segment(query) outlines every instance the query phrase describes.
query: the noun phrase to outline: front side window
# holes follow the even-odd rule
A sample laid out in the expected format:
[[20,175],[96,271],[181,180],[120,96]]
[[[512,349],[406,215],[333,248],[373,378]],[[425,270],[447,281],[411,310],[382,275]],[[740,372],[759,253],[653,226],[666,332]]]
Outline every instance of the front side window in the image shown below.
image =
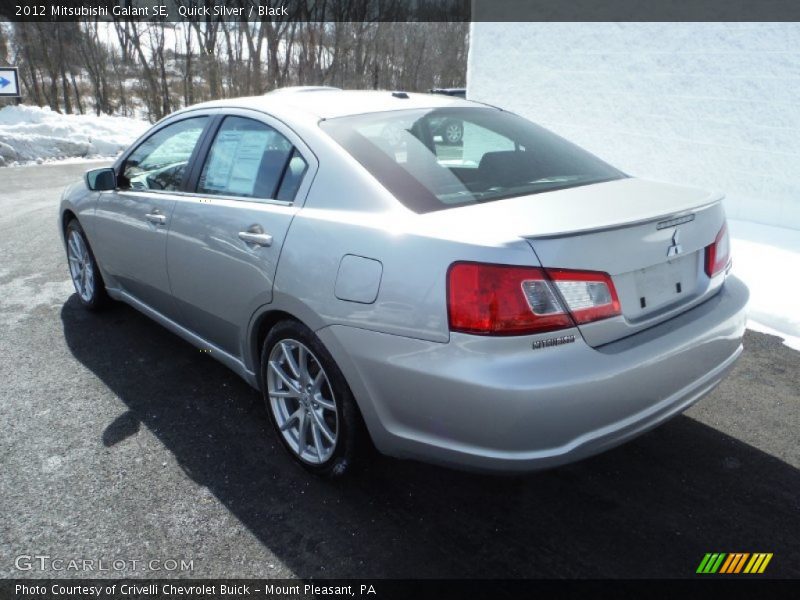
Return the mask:
[[152,135],[134,150],[125,161],[119,184],[121,189],[175,191],[181,189],[188,170],[187,165],[209,117],[194,117],[166,126]]
[[[199,179],[197,192],[202,193],[260,199],[271,199],[292,200],[305,170],[305,163],[287,139],[273,128],[261,122],[246,118],[231,116],[225,118],[213,143]],[[295,155],[303,164],[302,170],[296,159]]]
[[490,108],[443,108],[392,111],[336,118],[324,121],[319,125],[369,171],[407,207],[420,213],[618,179],[626,176],[596,157],[554,134],[516,115]]

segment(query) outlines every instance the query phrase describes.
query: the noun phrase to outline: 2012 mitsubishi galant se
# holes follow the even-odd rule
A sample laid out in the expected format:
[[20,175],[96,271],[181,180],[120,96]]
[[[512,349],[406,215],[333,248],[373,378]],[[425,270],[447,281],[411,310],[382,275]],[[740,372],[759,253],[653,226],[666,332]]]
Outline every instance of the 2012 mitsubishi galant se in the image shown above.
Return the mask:
[[[630,177],[548,131],[504,110],[448,96],[310,88],[279,91],[262,96],[210,102],[182,110],[157,123],[109,168],[95,170],[64,192],[60,215],[71,275],[81,303],[94,310],[109,297],[128,303],[225,364],[261,392],[279,439],[297,461],[315,473],[333,476],[345,472],[368,439],[384,454],[482,470],[521,471],[566,463],[617,445],[679,414],[717,385],[741,353],[748,291],[729,271],[729,241],[720,194]],[[431,122],[461,122],[463,138],[456,146],[432,133]]]

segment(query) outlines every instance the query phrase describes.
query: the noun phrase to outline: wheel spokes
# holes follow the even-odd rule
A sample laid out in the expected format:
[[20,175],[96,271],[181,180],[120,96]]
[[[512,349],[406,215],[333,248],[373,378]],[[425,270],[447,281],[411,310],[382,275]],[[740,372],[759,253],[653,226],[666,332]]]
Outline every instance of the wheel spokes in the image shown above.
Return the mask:
[[90,301],[92,297],[94,290],[93,265],[91,256],[85,243],[81,235],[74,231],[71,231],[67,239],[67,254],[70,273],[78,295],[85,301]]
[[321,407],[325,409],[334,411],[336,410],[336,406],[334,402],[323,397],[321,393],[319,393],[313,396],[313,400]]
[[329,459],[336,447],[338,436],[338,418],[337,407],[329,381],[318,359],[308,347],[294,339],[289,338],[280,341],[273,346],[267,364],[267,394],[274,419],[278,429],[292,451],[305,462],[319,465]]
[[292,391],[299,396],[300,391],[298,386],[296,382],[292,381],[276,361],[270,361],[269,366],[270,370]]
[[75,244],[80,256],[82,262],[86,263],[86,253],[85,246],[81,237],[76,234],[75,237]]
[[68,245],[76,259],[81,259],[82,255],[77,245],[76,238],[76,234],[72,233],[69,237],[68,241]]
[[320,435],[320,431],[318,427],[314,424],[312,428],[312,436],[317,456],[320,461],[324,461],[323,455],[325,454],[324,449]]
[[332,445],[335,441],[335,436],[332,431],[331,432],[324,420],[317,412],[312,409],[309,414],[313,417],[313,423],[315,430],[322,433]]
[[70,263],[69,267],[70,269],[70,274],[74,283],[78,284],[77,283],[81,273],[81,266],[77,259],[70,259]]
[[299,374],[298,378],[301,384],[304,385],[308,383],[310,379],[308,368],[309,353],[302,345],[298,347],[298,357]]
[[285,360],[289,367],[292,372],[297,380],[301,380],[300,370],[297,363],[294,358],[291,349],[286,346],[288,345],[284,342],[281,342],[280,347]]
[[324,371],[320,370],[317,374],[313,380],[312,385],[310,392],[313,395],[317,395],[320,391],[322,386],[325,381],[325,376]]
[[285,431],[289,429],[295,421],[298,421],[303,413],[304,412],[302,408],[299,408],[287,418],[285,422],[280,426],[280,431]]
[[303,457],[302,456],[305,451],[307,444],[306,438],[307,436],[307,426],[309,422],[307,412],[306,414],[305,409],[300,415],[299,419],[298,434],[297,442],[298,446],[297,452],[299,456]]

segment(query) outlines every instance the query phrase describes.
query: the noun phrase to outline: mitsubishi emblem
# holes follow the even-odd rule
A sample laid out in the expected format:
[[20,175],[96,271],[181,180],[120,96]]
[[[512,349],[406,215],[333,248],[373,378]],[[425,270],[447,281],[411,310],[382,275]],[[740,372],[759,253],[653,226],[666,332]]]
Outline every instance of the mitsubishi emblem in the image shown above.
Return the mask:
[[682,247],[680,244],[680,236],[679,229],[676,227],[672,237],[672,245],[668,248],[667,253],[667,258],[678,256],[682,251]]

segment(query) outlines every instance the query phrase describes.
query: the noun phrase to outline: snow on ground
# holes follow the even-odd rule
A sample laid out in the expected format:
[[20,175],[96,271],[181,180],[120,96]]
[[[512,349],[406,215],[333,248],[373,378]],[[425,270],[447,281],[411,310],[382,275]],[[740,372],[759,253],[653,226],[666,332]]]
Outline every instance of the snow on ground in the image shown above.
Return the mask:
[[733,266],[733,273],[748,285],[750,293],[748,328],[784,338],[784,344],[800,351],[800,231],[737,220],[729,220]]
[[129,145],[150,126],[148,122],[129,118],[104,115],[73,115],[59,114],[47,108],[19,105],[0,108],[0,166],[78,157],[83,158],[115,156]]

